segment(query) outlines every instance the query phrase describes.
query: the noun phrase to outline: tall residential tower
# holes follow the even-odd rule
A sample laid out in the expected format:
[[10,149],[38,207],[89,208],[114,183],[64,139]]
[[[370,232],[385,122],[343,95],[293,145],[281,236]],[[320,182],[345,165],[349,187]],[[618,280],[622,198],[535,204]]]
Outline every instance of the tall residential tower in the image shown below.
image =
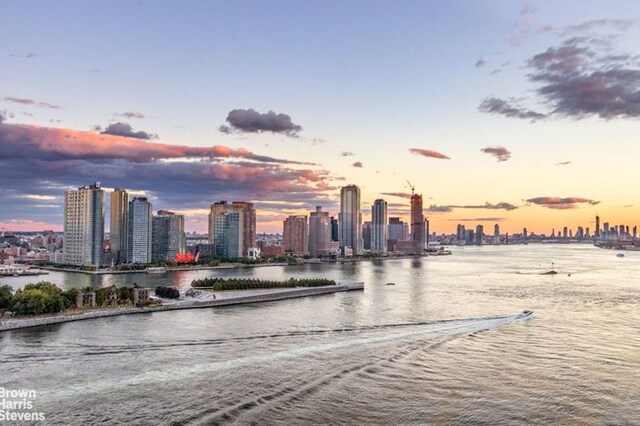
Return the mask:
[[372,207],[371,232],[371,251],[383,253],[387,252],[387,242],[388,238],[387,225],[387,202],[381,199],[376,199]]
[[340,211],[338,221],[338,236],[340,247],[345,254],[349,248],[352,249],[354,255],[361,255],[363,249],[362,226],[362,216],[360,208],[360,188],[355,185],[349,185],[341,188],[341,196]]
[[128,217],[129,197],[127,192],[123,189],[115,188],[110,197],[111,201],[110,208],[110,243],[111,251],[115,263],[119,263],[126,262],[127,239],[128,235]]
[[151,262],[152,256],[152,213],[153,207],[146,197],[134,197],[129,204],[128,237],[127,259],[129,263],[147,264]]
[[85,186],[78,189],[65,192],[64,209],[64,260],[66,264],[75,265],[100,266],[102,261],[104,234],[105,197],[104,192],[100,187],[100,183],[95,183],[89,186]]

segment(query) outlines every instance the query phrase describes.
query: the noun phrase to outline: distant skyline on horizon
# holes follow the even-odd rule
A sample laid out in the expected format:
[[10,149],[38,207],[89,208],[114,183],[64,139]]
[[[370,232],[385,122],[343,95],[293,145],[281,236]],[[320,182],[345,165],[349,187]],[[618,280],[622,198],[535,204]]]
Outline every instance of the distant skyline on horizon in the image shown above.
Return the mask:
[[424,213],[437,233],[454,233],[457,224],[500,224],[501,232],[518,233],[525,227],[538,234],[580,226],[593,228],[596,214],[605,222],[635,226],[640,212],[633,189],[640,149],[637,139],[640,111],[640,53],[635,42],[640,34],[640,4],[631,1],[489,2],[436,1],[427,3],[357,2],[300,3],[291,1],[189,2],[45,2],[0,0],[0,82],[0,144],[0,227],[18,231],[62,229],[63,191],[100,181],[108,188],[119,187],[150,198],[155,210],[171,210],[186,216],[186,231],[206,232],[209,205],[219,200],[243,200],[256,203],[258,232],[281,232],[285,216],[313,212],[317,204],[337,216],[340,187],[353,183],[361,188],[363,221],[368,220],[374,199],[383,198],[389,203],[389,216],[409,217],[409,181],[423,197]]

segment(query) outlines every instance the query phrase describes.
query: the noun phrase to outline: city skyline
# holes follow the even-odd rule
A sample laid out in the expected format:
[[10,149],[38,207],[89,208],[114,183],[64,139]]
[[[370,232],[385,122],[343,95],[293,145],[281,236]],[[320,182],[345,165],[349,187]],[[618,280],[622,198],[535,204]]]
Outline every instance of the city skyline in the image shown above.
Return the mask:
[[[282,2],[282,15],[270,13],[261,3],[167,5],[122,3],[129,12],[110,27],[117,10],[106,4],[83,5],[70,2],[43,4],[1,1],[0,37],[9,41],[0,51],[0,79],[12,83],[0,87],[0,226],[12,231],[63,230],[64,192],[98,180],[111,188],[125,188],[131,197],[147,197],[155,208],[184,215],[186,231],[207,232],[209,205],[217,200],[244,200],[255,205],[258,232],[280,231],[285,217],[309,213],[319,206],[337,217],[340,187],[353,183],[362,189],[362,222],[371,222],[370,207],[377,198],[388,202],[388,216],[410,220],[408,179],[423,196],[423,211],[433,232],[454,233],[458,222],[488,230],[498,222],[503,233],[562,231],[562,227],[595,229],[596,214],[610,223],[635,225],[640,209],[630,186],[640,148],[635,143],[638,84],[635,39],[639,32],[640,5],[617,1],[615,9],[598,2],[563,3],[531,2],[392,4],[327,3],[324,7]],[[175,28],[169,35],[148,31],[150,25]],[[152,13],[154,20],[136,19]],[[331,18],[335,25],[323,26]]]

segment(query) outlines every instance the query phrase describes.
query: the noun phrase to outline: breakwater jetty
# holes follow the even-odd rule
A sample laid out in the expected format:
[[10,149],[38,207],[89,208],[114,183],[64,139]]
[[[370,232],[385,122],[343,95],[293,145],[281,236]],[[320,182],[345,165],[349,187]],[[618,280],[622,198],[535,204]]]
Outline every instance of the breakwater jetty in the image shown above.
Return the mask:
[[0,318],[0,332],[77,321],[124,315],[141,314],[188,309],[199,309],[267,302],[329,294],[348,291],[364,290],[364,282],[356,283],[340,283],[335,285],[305,288],[300,287],[283,290],[279,289],[271,291],[267,290],[262,292],[250,291],[236,292],[233,296],[207,301],[197,301],[185,299],[175,303],[157,306],[143,307],[127,307],[96,309],[78,312],[70,312],[53,315],[45,315],[27,318]]

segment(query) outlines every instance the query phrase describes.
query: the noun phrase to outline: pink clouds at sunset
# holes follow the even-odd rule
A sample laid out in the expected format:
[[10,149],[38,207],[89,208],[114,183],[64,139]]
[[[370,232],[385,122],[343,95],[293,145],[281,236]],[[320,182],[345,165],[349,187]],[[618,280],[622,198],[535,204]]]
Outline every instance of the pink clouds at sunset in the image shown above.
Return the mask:
[[[1,222],[23,229],[38,227],[37,223],[47,224],[60,223],[62,204],[49,204],[47,209],[43,209],[43,200],[59,199],[67,189],[98,181],[109,187],[121,187],[145,192],[153,200],[155,208],[195,209],[206,208],[210,203],[223,199],[258,199],[271,194],[285,202],[300,203],[302,209],[311,209],[318,201],[329,200],[328,192],[335,189],[332,173],[318,168],[312,163],[260,155],[245,148],[219,145],[204,147],[166,144],[142,139],[102,134],[96,132],[5,123],[0,124],[0,178],[5,185],[0,190],[0,196],[12,201],[13,208],[11,217],[0,217]],[[195,217],[188,219],[201,228],[206,227],[206,222]],[[35,188],[39,189],[37,195],[30,195]]]
[[414,154],[419,155],[430,158],[441,159],[449,159],[451,158],[437,151],[426,149],[414,148],[410,148],[409,151],[410,152]]
[[226,146],[217,145],[210,147],[192,147],[180,145],[171,145],[146,141],[134,138],[78,130],[3,123],[0,129],[0,148],[5,158],[28,158],[40,156],[49,160],[79,159],[106,160],[123,159],[141,163],[155,161],[161,159],[170,159],[192,157],[197,157],[213,159],[226,158],[238,158],[262,162],[292,164],[312,164],[273,158],[266,156],[257,155],[243,148],[234,149]]
[[534,204],[553,209],[573,209],[577,207],[581,204],[588,205],[596,205],[601,202],[585,198],[575,197],[567,197],[563,198],[559,197],[536,197],[526,200],[526,201]]

